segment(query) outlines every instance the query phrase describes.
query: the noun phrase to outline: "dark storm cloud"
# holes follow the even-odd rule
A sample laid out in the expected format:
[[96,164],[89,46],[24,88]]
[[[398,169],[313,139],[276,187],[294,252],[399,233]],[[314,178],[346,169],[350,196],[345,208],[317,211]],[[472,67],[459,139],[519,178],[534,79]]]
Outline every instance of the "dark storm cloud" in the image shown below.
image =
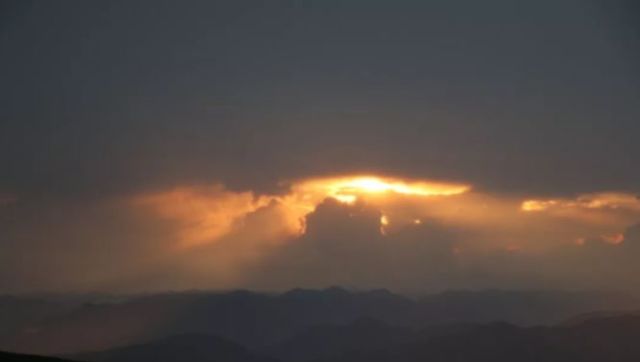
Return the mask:
[[388,238],[380,232],[382,215],[379,210],[366,204],[346,205],[328,198],[306,217],[306,233],[299,238],[290,242],[261,261],[260,265],[250,278],[250,286],[269,289],[285,289],[301,285],[316,287],[325,287],[333,285],[357,286],[367,288],[393,287],[405,291],[443,288],[445,283],[450,287],[456,283],[457,266],[453,253],[456,237],[456,231],[441,227],[432,222],[422,225],[416,225]]
[[638,60],[630,50],[635,34],[624,3],[617,6],[581,1],[493,2],[188,2],[99,2],[55,2],[10,3],[3,13],[0,42],[2,50],[1,165],[0,191],[25,194],[102,195],[177,184],[220,180],[233,189],[273,190],[279,179],[326,173],[377,171],[408,176],[465,180],[483,188],[514,192],[573,193],[606,189],[636,189],[640,183],[638,134]]

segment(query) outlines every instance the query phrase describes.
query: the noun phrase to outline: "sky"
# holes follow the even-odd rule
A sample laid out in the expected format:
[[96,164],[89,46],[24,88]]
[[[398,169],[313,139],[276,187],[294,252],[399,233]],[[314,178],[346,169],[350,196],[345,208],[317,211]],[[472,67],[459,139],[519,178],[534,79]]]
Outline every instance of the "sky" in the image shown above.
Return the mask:
[[16,1],[0,1],[0,293],[91,291],[124,292],[195,289],[235,289],[282,290],[294,287],[345,286],[411,292],[489,288],[619,289],[636,291],[640,256],[640,8],[633,0],[449,1]]

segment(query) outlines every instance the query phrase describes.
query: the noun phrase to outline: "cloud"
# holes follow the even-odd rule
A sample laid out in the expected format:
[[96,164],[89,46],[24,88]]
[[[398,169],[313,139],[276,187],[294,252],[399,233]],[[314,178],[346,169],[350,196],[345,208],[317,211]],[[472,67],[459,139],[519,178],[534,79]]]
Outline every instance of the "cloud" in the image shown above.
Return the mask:
[[170,222],[176,222],[179,229],[178,237],[182,245],[189,246],[205,243],[213,242],[230,232],[234,223],[240,218],[266,205],[270,201],[265,198],[255,197],[252,192],[234,192],[228,191],[221,185],[215,185],[208,187],[184,187],[162,192],[144,194],[133,198],[132,202],[133,206],[149,208],[159,216]]
[[602,209],[615,210],[625,210],[640,211],[640,197],[634,194],[617,192],[605,192],[601,193],[597,193],[581,195],[574,199],[563,199],[527,200],[523,201],[521,207],[522,211],[534,212],[554,210],[571,209],[596,210]]
[[[363,287],[384,287],[405,291],[418,291],[457,288],[545,286],[569,287],[588,286],[589,279],[602,286],[615,285],[632,287],[626,282],[638,272],[629,256],[638,245],[636,227],[640,214],[633,198],[624,193],[608,192],[549,202],[472,189],[466,184],[356,174],[285,181],[277,193],[232,190],[220,183],[191,185],[152,190],[121,198],[73,203],[58,201],[43,209],[40,203],[21,200],[12,206],[13,221],[2,219],[1,237],[11,241],[4,257],[2,286],[7,290],[44,288],[81,290],[88,289],[131,291],[194,288],[233,288],[284,289],[299,286],[327,286],[336,284]],[[531,199],[546,206],[531,210],[522,209]],[[56,245],[45,250],[42,245]],[[32,221],[36,215],[38,228]]]
[[307,228],[304,234],[292,240],[265,258],[255,270],[250,285],[265,289],[283,289],[299,286],[326,287],[332,285],[342,285],[369,288],[389,286],[402,289],[415,289],[433,287],[451,279],[449,274],[453,265],[455,234],[434,224],[412,225],[397,232],[380,233],[382,212],[372,205],[362,202],[347,204],[328,198],[306,217]]
[[235,191],[227,189],[224,185],[181,187],[163,191],[147,193],[133,197],[130,203],[135,207],[146,208],[169,222],[174,222],[179,231],[177,236],[181,244],[186,247],[215,242],[230,233],[235,224],[249,214],[274,202],[282,207],[282,219],[275,222],[286,225],[290,235],[300,234],[306,229],[305,217],[328,197],[344,203],[353,203],[357,200],[369,200],[379,205],[386,204],[398,196],[412,197],[419,200],[463,194],[469,190],[469,186],[460,184],[414,180],[404,180],[396,178],[365,175],[316,178],[291,181],[287,186],[288,192],[277,194],[259,194],[249,191]]

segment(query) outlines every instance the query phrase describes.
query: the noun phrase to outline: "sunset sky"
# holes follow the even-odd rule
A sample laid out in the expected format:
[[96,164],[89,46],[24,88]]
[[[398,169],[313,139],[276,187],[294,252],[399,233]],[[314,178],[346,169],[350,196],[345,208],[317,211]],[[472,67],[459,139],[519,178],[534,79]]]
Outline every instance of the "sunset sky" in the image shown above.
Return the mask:
[[399,292],[420,293],[462,288],[573,289],[614,289],[639,291],[640,261],[640,6],[634,0],[444,1],[308,1],[107,1],[1,1],[0,12],[0,293],[33,292],[134,292],[193,289],[233,289],[282,290],[295,287],[387,288]]

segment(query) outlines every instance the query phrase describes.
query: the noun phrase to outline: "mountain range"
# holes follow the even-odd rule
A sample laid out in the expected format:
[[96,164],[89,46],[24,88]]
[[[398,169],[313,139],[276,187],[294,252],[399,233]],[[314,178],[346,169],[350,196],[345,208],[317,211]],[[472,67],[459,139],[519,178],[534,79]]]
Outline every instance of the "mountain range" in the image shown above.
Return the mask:
[[[257,293],[242,291],[223,293],[201,292],[168,293],[129,297],[87,296],[68,299],[46,297],[0,297],[0,349],[13,352],[57,356],[80,361],[110,362],[147,361],[364,361],[410,361],[417,360],[468,361],[472,353],[494,361],[529,353],[546,361],[586,358],[579,353],[588,340],[592,355],[610,354],[609,350],[633,353],[632,337],[640,337],[640,323],[633,311],[638,310],[638,301],[632,296],[620,293],[540,291],[453,291],[417,298],[408,298],[385,290],[353,291],[335,287],[323,290],[296,289],[280,294]],[[520,356],[514,360],[528,361]]]

